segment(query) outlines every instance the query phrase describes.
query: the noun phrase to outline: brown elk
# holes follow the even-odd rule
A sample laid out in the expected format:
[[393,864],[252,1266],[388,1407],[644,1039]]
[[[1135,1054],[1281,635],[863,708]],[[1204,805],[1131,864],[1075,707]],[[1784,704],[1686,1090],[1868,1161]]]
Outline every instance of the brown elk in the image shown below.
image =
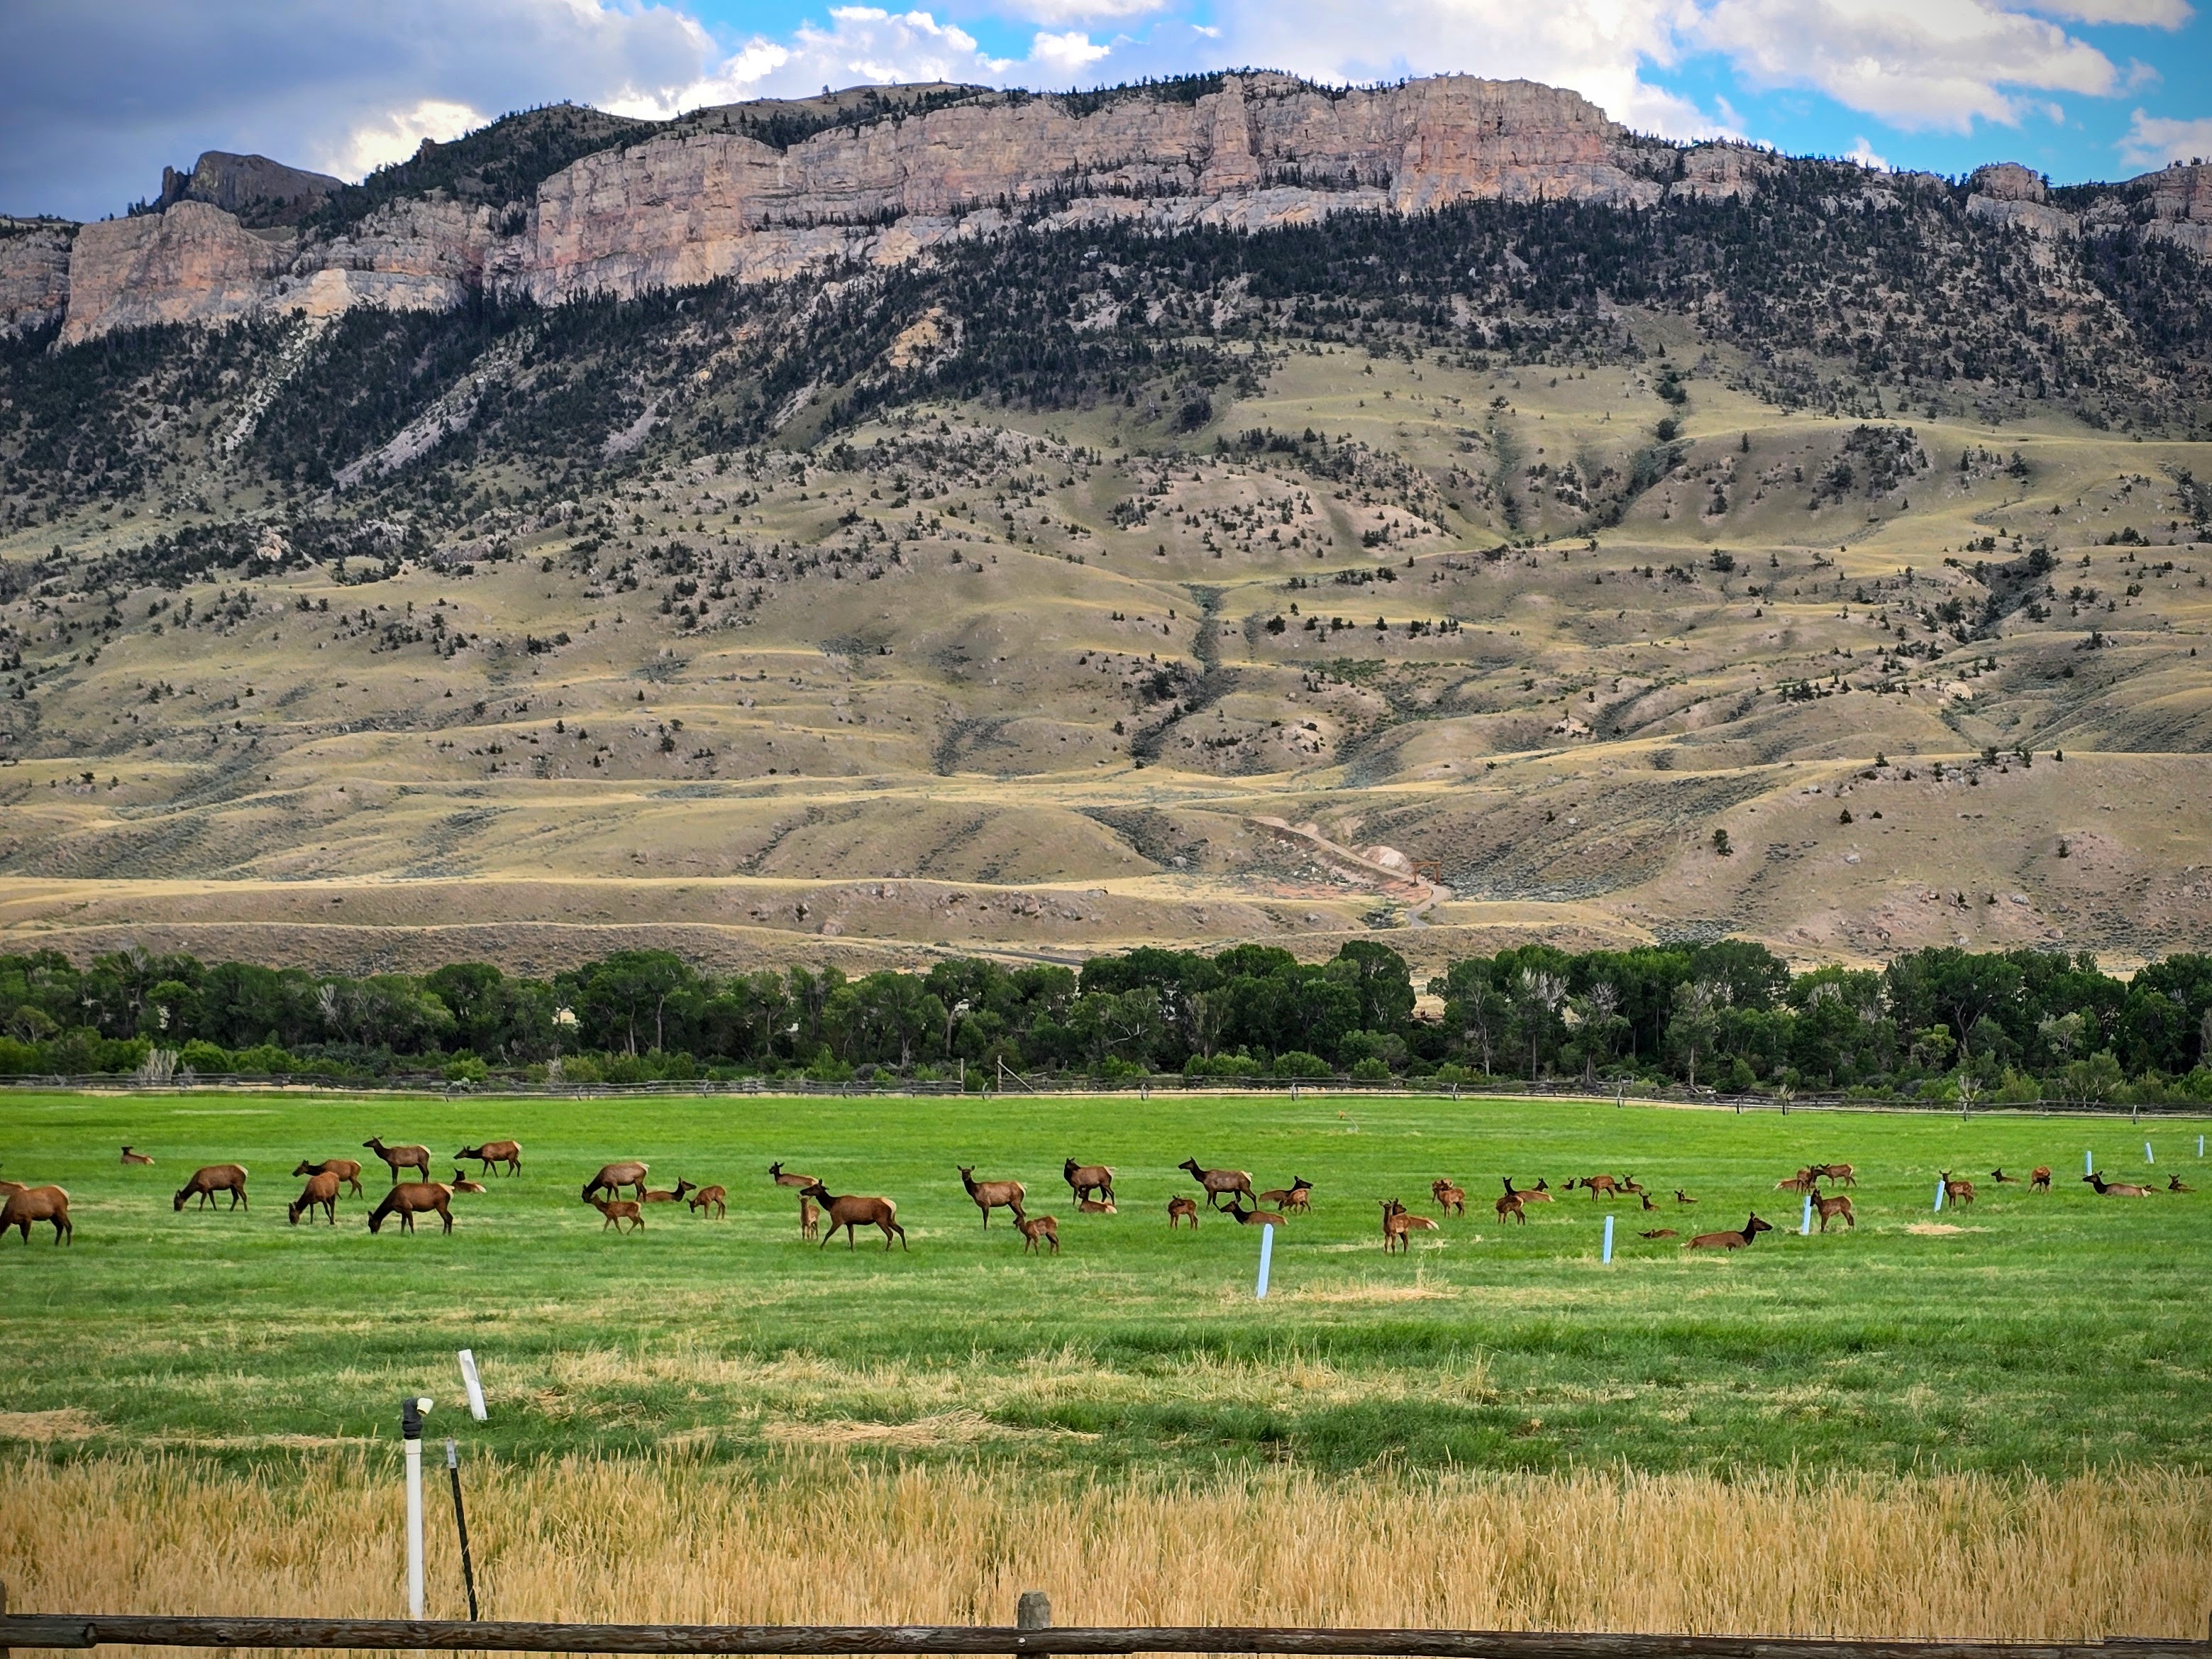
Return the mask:
[[73,1242],[73,1222],[70,1214],[68,1193],[58,1185],[27,1187],[8,1182],[3,1204],[0,1202],[0,1237],[9,1229],[19,1229],[23,1243],[27,1246],[33,1223],[48,1222],[54,1227],[56,1246]]
[[811,1199],[803,1193],[799,1195],[799,1223],[803,1240],[811,1241],[819,1238],[820,1224],[820,1210]]
[[136,1151],[132,1145],[125,1144],[121,1146],[121,1164],[125,1166],[138,1165],[150,1166],[155,1162],[152,1157]]
[[481,1181],[465,1177],[460,1169],[455,1167],[451,1188],[455,1194],[483,1194],[488,1190]]
[[1188,1220],[1191,1230],[1195,1231],[1199,1224],[1199,1206],[1195,1199],[1180,1196],[1170,1199],[1167,1206],[1169,1223],[1171,1230],[1175,1230],[1182,1221]]
[[1773,1231],[1771,1224],[1757,1217],[1755,1212],[1750,1215],[1745,1227],[1740,1231],[1720,1231],[1695,1236],[1686,1242],[1686,1249],[1715,1249],[1732,1250],[1747,1248],[1759,1234]]
[[395,1213],[400,1218],[400,1230],[404,1234],[415,1232],[414,1218],[419,1214],[435,1212],[442,1218],[443,1231],[449,1234],[453,1229],[450,1204],[452,1190],[447,1184],[427,1182],[394,1183],[368,1218],[368,1230],[374,1234],[380,1232],[385,1218]]
[[488,1141],[476,1147],[464,1147],[454,1155],[456,1161],[472,1159],[479,1161],[481,1165],[480,1175],[489,1174],[495,1164],[505,1164],[507,1174],[520,1175],[521,1166],[521,1147],[518,1141],[512,1139]]
[[1619,1183],[1615,1177],[1605,1173],[1594,1176],[1587,1176],[1569,1182],[1570,1191],[1577,1184],[1589,1190],[1594,1198],[1616,1195],[1620,1189]]
[[1304,1213],[1310,1212],[1312,1182],[1308,1178],[1294,1176],[1289,1187],[1259,1194],[1255,1202],[1263,1207],[1278,1209],[1289,1212]]
[[1776,1190],[1802,1194],[1814,1190],[1819,1177],[1812,1167],[1805,1167],[1798,1170],[1794,1176],[1778,1182]]
[[2050,1166],[2039,1166],[2032,1171],[2029,1183],[2031,1190],[2048,1193],[2051,1189],[2052,1173]]
[[1554,1196],[1549,1188],[1547,1178],[1540,1177],[1534,1188],[1520,1190],[1520,1195],[1524,1202],[1554,1202]]
[[902,1249],[909,1249],[904,1228],[896,1220],[896,1208],[895,1201],[881,1196],[832,1195],[817,1182],[805,1191],[804,1196],[819,1205],[827,1215],[829,1223],[821,1243],[823,1249],[841,1226],[848,1232],[848,1250],[855,1248],[855,1229],[861,1224],[872,1224],[882,1230],[888,1253],[895,1233]]
[[1110,1200],[1097,1200],[1085,1198],[1079,1200],[1079,1212],[1084,1213],[1105,1214],[1110,1215],[1118,1213],[1115,1204]]
[[347,1184],[352,1195],[363,1195],[359,1176],[362,1166],[358,1161],[343,1158],[331,1158],[312,1164],[302,1160],[291,1173],[295,1176],[310,1177],[326,1173],[333,1175]]
[[197,1170],[174,1197],[173,1210],[181,1212],[189,1199],[198,1196],[202,1208],[210,1206],[214,1194],[226,1191],[231,1196],[230,1210],[251,1206],[247,1202],[246,1186],[248,1172],[244,1166],[230,1164],[204,1167]]
[[592,1198],[589,1201],[603,1216],[603,1232],[611,1228],[619,1234],[623,1231],[622,1224],[626,1221],[630,1224],[630,1231],[641,1231],[645,1224],[641,1203],[635,1200]]
[[324,1208],[329,1225],[335,1226],[335,1203],[341,1184],[341,1177],[332,1171],[310,1176],[300,1196],[288,1206],[288,1222],[296,1226],[301,1216],[317,1207]]
[[1064,1178],[1070,1187],[1073,1200],[1079,1203],[1093,1194],[1110,1204],[1114,1198],[1113,1183],[1115,1172],[1112,1168],[1100,1164],[1079,1164],[1071,1157],[1066,1160],[1063,1171]]
[[1260,1208],[1245,1209],[1234,1199],[1225,1212],[1241,1224],[1271,1226],[1282,1226],[1286,1224],[1286,1218],[1279,1211]]
[[1994,1184],[2021,1184],[2018,1176],[2006,1175],[2000,1167],[1990,1171],[1990,1177]]
[[775,1182],[780,1186],[799,1189],[818,1183],[819,1178],[814,1176],[786,1171],[781,1160],[769,1165],[769,1172]]
[[2169,1179],[2167,1191],[2182,1194],[2192,1193],[2194,1189],[2192,1186],[2182,1181],[2179,1175],[2172,1175]]
[[2112,1183],[2106,1181],[2100,1171],[2087,1175],[2080,1179],[2092,1185],[2099,1196],[2145,1197],[2151,1196],[2154,1189],[2147,1186],[2128,1183]]
[[1836,1194],[1832,1196],[1815,1196],[1814,1202],[1819,1213],[1821,1233],[1826,1233],[1831,1218],[1840,1216],[1849,1228],[1855,1231],[1856,1223],[1851,1198],[1846,1194]]
[[1855,1166],[1848,1163],[1811,1165],[1813,1174],[1819,1178],[1824,1178],[1840,1185],[1856,1186]]
[[726,1190],[723,1185],[716,1184],[696,1188],[688,1200],[688,1206],[695,1216],[710,1209],[714,1218],[725,1218]]
[[1971,1206],[1975,1200],[1975,1192],[1972,1181],[1963,1178],[1954,1181],[1948,1170],[1939,1172],[1939,1178],[1942,1184],[1944,1201],[1948,1206]]
[[1432,1198],[1441,1211],[1447,1214],[1464,1214],[1466,1195],[1463,1189],[1444,1178],[1438,1178],[1431,1182]]
[[1408,1235],[1414,1231],[1438,1231],[1438,1224],[1431,1218],[1413,1214],[1398,1200],[1380,1200],[1382,1209],[1382,1229],[1386,1255],[1395,1250],[1403,1252],[1410,1249]]
[[1522,1224],[1526,1225],[1525,1204],[1528,1194],[1516,1190],[1510,1177],[1504,1177],[1504,1194],[1495,1201],[1494,1206],[1498,1221],[1502,1224],[1510,1217]]
[[1675,1188],[1674,1195],[1676,1204],[1684,1206],[1693,1205],[1699,1202],[1695,1197],[1687,1194],[1685,1189]]
[[639,1193],[639,1201],[646,1204],[684,1202],[688,1193],[696,1190],[696,1185],[680,1177],[675,1189],[660,1189],[643,1190]]
[[1060,1251],[1056,1218],[1048,1213],[1033,1218],[1016,1216],[1015,1225],[1024,1239],[1024,1254],[1037,1251],[1040,1241],[1049,1244],[1051,1253],[1056,1255]]
[[1621,1194],[1642,1196],[1648,1196],[1647,1189],[1640,1183],[1637,1182],[1632,1175],[1624,1176],[1620,1181],[1619,1189]]
[[1662,1228],[1642,1232],[1640,1236],[1646,1240],[1656,1240],[1679,1237],[1677,1231],[1670,1228]]
[[362,1145],[373,1152],[390,1166],[392,1182],[397,1182],[401,1169],[415,1169],[422,1172],[425,1183],[428,1182],[429,1152],[426,1146],[416,1145],[387,1146],[380,1137],[374,1137]]
[[973,1166],[956,1166],[968,1195],[976,1203],[982,1216],[982,1224],[988,1229],[989,1212],[993,1207],[1008,1206],[1017,1224],[1024,1218],[1026,1193],[1022,1182],[1012,1180],[977,1182],[974,1177]]
[[1250,1176],[1246,1171],[1201,1169],[1194,1159],[1186,1159],[1178,1166],[1189,1173],[1205,1189],[1209,1208],[1220,1209],[1220,1200],[1224,1194],[1240,1193],[1249,1198],[1252,1193]]
[[606,1164],[580,1189],[583,1201],[591,1202],[598,1193],[605,1192],[611,1198],[618,1196],[623,1187],[633,1187],[641,1201],[647,1191],[645,1179],[650,1166],[644,1161],[629,1160]]

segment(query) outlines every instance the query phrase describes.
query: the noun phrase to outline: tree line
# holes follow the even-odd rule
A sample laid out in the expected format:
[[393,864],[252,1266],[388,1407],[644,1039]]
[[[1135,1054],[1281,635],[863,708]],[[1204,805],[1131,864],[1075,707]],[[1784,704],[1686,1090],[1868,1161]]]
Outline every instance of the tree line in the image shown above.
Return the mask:
[[127,949],[78,967],[57,951],[0,957],[0,1075],[279,1073],[335,1078],[411,1074],[623,1082],[751,1076],[836,1080],[1045,1074],[1115,1080],[1173,1071],[1194,1078],[1489,1079],[1679,1084],[1735,1091],[1798,1090],[1942,1098],[2212,1101],[2212,956],[2179,953],[2119,979],[2085,953],[1923,948],[1875,969],[1826,965],[1798,973],[1761,944],[1733,939],[1571,953],[1538,943],[1456,962],[1419,988],[1402,955],[1381,941],[1361,939],[1317,963],[1262,944],[1206,954],[1148,947],[1089,959],[1080,969],[964,958],[851,978],[835,967],[711,974],[665,951],[626,951],[539,979],[465,962],[421,975],[341,975]]

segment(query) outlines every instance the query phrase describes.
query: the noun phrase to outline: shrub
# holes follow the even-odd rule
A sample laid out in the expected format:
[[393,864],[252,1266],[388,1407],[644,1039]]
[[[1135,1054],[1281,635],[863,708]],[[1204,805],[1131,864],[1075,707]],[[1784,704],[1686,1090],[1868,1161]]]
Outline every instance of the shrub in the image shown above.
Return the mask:
[[1280,1079],[1328,1079],[1334,1075],[1333,1069],[1328,1061],[1317,1055],[1308,1052],[1292,1050],[1276,1056],[1273,1067],[1273,1075]]

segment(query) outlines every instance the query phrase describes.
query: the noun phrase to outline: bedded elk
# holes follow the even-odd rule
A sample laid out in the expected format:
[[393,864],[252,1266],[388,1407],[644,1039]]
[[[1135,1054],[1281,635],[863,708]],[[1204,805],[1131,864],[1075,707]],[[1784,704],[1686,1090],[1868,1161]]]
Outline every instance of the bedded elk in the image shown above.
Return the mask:
[[402,1169],[415,1169],[420,1170],[425,1182],[428,1182],[429,1153],[427,1147],[420,1145],[387,1146],[377,1136],[362,1143],[365,1148],[373,1152],[390,1167],[392,1180],[396,1184]]
[[1258,1194],[1255,1201],[1261,1207],[1278,1209],[1288,1212],[1304,1213],[1310,1211],[1312,1183],[1309,1178],[1295,1176],[1286,1188],[1276,1189]]
[[1647,1240],[1656,1240],[1680,1237],[1676,1229],[1662,1228],[1642,1232],[1639,1236]]
[[46,1222],[54,1227],[56,1246],[73,1242],[73,1222],[70,1214],[68,1193],[58,1185],[29,1187],[7,1182],[4,1200],[0,1200],[0,1237],[9,1229],[18,1230],[27,1247],[33,1223]]
[[618,1196],[623,1187],[633,1187],[641,1200],[646,1190],[645,1178],[649,1170],[649,1164],[638,1159],[605,1164],[580,1190],[583,1201],[591,1202],[598,1193],[605,1192],[611,1198]]
[[1776,1190],[1802,1194],[1810,1192],[1818,1185],[1818,1176],[1810,1166],[1798,1170],[1792,1176],[1783,1179],[1776,1183]]
[[347,1184],[352,1195],[363,1196],[359,1177],[362,1166],[358,1161],[344,1158],[332,1158],[313,1163],[301,1161],[291,1173],[297,1177],[311,1177],[326,1173],[336,1176],[339,1181]]
[[295,1226],[302,1215],[319,1206],[325,1210],[328,1224],[335,1226],[335,1204],[341,1184],[341,1177],[333,1172],[323,1172],[310,1176],[299,1197],[288,1206],[288,1223]]
[[1056,1218],[1048,1213],[1031,1218],[1017,1216],[1015,1222],[1016,1230],[1024,1237],[1024,1254],[1037,1251],[1040,1241],[1049,1244],[1051,1253],[1056,1255],[1060,1252]]
[[1647,1188],[1635,1180],[1632,1175],[1623,1176],[1620,1183],[1619,1190],[1621,1194],[1648,1197]]
[[641,1204],[638,1200],[617,1198],[605,1199],[593,1198],[588,1201],[603,1215],[603,1232],[611,1228],[619,1234],[623,1231],[622,1224],[625,1220],[630,1223],[630,1231],[641,1231],[645,1224]]
[[1820,1218],[1820,1231],[1826,1233],[1831,1218],[1840,1216],[1850,1230],[1855,1231],[1856,1223],[1851,1198],[1845,1194],[1825,1196],[1815,1195],[1814,1201]]
[[786,1170],[780,1160],[770,1164],[768,1171],[777,1185],[799,1190],[818,1183],[820,1177]]
[[1975,1191],[1972,1181],[1963,1178],[1954,1180],[1949,1171],[1938,1171],[1946,1206],[1958,1207],[1970,1206],[1975,1202]]
[[643,1190],[639,1193],[639,1201],[645,1204],[684,1202],[688,1193],[696,1190],[696,1185],[680,1177],[675,1188]]
[[242,1165],[228,1164],[204,1167],[197,1170],[175,1195],[173,1210],[181,1212],[189,1199],[198,1196],[202,1209],[211,1205],[214,1194],[227,1192],[231,1196],[230,1210],[250,1206],[246,1195],[247,1170]]
[[1647,1191],[1638,1194],[1642,1210],[1645,1212],[1656,1211],[1659,1207]]
[[1684,1206],[1694,1205],[1699,1201],[1693,1196],[1687,1194],[1686,1190],[1677,1188],[1674,1194],[1674,1200],[1678,1205]]
[[453,1178],[450,1185],[453,1192],[456,1194],[483,1194],[488,1190],[481,1181],[466,1177],[459,1168],[456,1167],[453,1172]]
[[848,1250],[855,1248],[855,1229],[861,1224],[875,1225],[883,1231],[888,1254],[895,1233],[902,1249],[910,1249],[904,1228],[896,1221],[896,1201],[882,1196],[832,1195],[818,1182],[805,1190],[803,1196],[819,1205],[829,1218],[821,1245],[824,1248],[840,1227],[848,1232]]
[[1220,1199],[1225,1194],[1240,1193],[1249,1198],[1253,1194],[1249,1173],[1238,1170],[1201,1169],[1195,1160],[1188,1158],[1177,1166],[1188,1172],[1205,1189],[1209,1208],[1220,1209]]
[[714,1184],[696,1189],[687,1201],[689,1208],[696,1217],[702,1212],[711,1209],[714,1218],[725,1218],[726,1190],[723,1185]]
[[1520,1190],[1520,1195],[1524,1202],[1554,1202],[1554,1195],[1549,1189],[1547,1178],[1540,1177],[1534,1188]]
[[2182,1180],[2178,1175],[2172,1175],[2169,1179],[2167,1191],[2174,1193],[2184,1194],[2193,1193],[2194,1188]]
[[521,1147],[518,1141],[512,1139],[488,1141],[476,1147],[464,1147],[454,1155],[456,1161],[472,1159],[479,1161],[481,1165],[480,1175],[490,1174],[495,1164],[504,1164],[507,1174],[519,1176],[521,1166]]
[[1167,1206],[1167,1213],[1170,1230],[1176,1230],[1181,1222],[1187,1219],[1192,1231],[1195,1231],[1199,1224],[1199,1206],[1195,1200],[1186,1196],[1178,1196],[1170,1200]]
[[1745,1227],[1740,1231],[1720,1231],[1695,1236],[1686,1242],[1685,1249],[1713,1249],[1732,1250],[1748,1248],[1758,1234],[1773,1231],[1772,1226],[1753,1212],[1749,1217]]
[[2051,1189],[2052,1173],[2050,1166],[2039,1166],[2032,1171],[2029,1183],[2031,1192],[2039,1191],[2048,1193]]
[[2104,1179],[2100,1170],[2085,1176],[2080,1179],[2092,1185],[2099,1196],[2146,1197],[2152,1195],[2154,1189],[2147,1186],[2130,1183],[2111,1183]]
[[1990,1179],[1994,1184],[2021,1184],[2019,1177],[2005,1174],[2000,1167],[1990,1171]]
[[400,1218],[400,1231],[411,1234],[416,1231],[414,1224],[416,1215],[434,1212],[441,1216],[446,1234],[453,1231],[453,1218],[450,1207],[452,1188],[444,1183],[428,1182],[394,1183],[368,1218],[368,1226],[372,1234],[380,1233],[385,1218],[396,1213]]
[[1448,1214],[1464,1214],[1466,1195],[1464,1190],[1447,1179],[1439,1178],[1431,1182],[1432,1197],[1442,1212]]
[[1248,1210],[1243,1207],[1233,1199],[1226,1212],[1241,1224],[1271,1226],[1282,1226],[1286,1224],[1286,1218],[1279,1211],[1256,1207]]
[[132,1145],[125,1144],[121,1146],[120,1164],[126,1166],[140,1165],[151,1166],[155,1161],[151,1156],[137,1152]]
[[1008,1206],[1017,1224],[1024,1218],[1026,1192],[1022,1183],[1014,1180],[976,1182],[972,1166],[956,1166],[968,1195],[976,1203],[981,1214],[983,1226],[988,1228],[989,1213],[994,1207]]
[[1079,1200],[1079,1211],[1082,1213],[1103,1214],[1111,1215],[1119,1213],[1115,1205],[1111,1200],[1097,1200],[1085,1198]]
[[1063,1171],[1064,1178],[1070,1188],[1073,1200],[1080,1203],[1089,1195],[1095,1195],[1111,1204],[1114,1199],[1113,1185],[1115,1172],[1111,1167],[1100,1164],[1080,1164],[1071,1157],[1066,1160]]

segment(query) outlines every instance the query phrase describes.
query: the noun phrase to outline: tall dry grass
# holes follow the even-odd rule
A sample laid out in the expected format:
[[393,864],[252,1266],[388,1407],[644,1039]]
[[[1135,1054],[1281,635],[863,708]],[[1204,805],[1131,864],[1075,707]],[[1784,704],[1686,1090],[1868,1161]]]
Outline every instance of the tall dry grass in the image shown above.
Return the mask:
[[[833,1452],[806,1452],[766,1475],[687,1461],[595,1459],[470,1470],[471,1523],[488,1617],[546,1620],[729,1622],[1009,1622],[1018,1590],[1047,1589],[1059,1623],[1386,1625],[2040,1639],[2129,1634],[2202,1637],[2212,1589],[2212,1478],[2171,1474],[2013,1483],[1986,1479],[1605,1474],[1322,1480],[1290,1471],[1202,1484],[1048,1485],[984,1462],[874,1469]],[[0,1516],[0,1571],[19,1609],[388,1616],[401,1613],[400,1493],[389,1461],[347,1454],[286,1474],[239,1474],[180,1458],[30,1459],[10,1471]],[[461,1596],[442,1469],[431,1471],[433,1615],[458,1616]]]

